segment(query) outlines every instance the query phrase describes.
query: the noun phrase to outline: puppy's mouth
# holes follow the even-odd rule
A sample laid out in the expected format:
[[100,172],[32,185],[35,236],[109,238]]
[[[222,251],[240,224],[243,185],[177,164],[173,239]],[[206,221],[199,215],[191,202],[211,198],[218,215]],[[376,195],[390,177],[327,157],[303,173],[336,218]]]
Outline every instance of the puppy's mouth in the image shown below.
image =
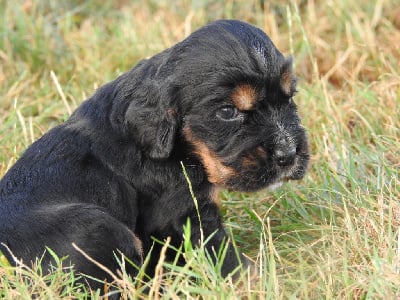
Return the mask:
[[186,139],[191,145],[193,153],[200,161],[207,176],[208,181],[215,185],[222,186],[230,190],[249,192],[255,192],[266,188],[273,189],[282,186],[284,182],[292,180],[298,180],[304,177],[308,162],[308,157],[306,151],[299,151],[294,157],[276,157],[269,153],[263,146],[259,146],[252,150],[244,152],[240,151],[235,152],[226,157],[212,149],[204,142],[194,136],[189,126],[184,131]]
[[308,167],[308,163],[304,164],[301,163],[301,159],[300,156],[297,156],[294,161],[293,165],[287,167],[281,168],[280,169],[280,173],[281,173],[279,177],[281,181],[286,182],[294,180],[301,180],[304,176]]
[[284,182],[285,181],[278,181],[275,183],[273,183],[268,186],[267,187],[268,190],[273,191],[278,189],[283,186]]
[[250,192],[254,192],[259,191],[265,189],[271,190],[275,190],[279,188],[284,184],[289,181],[303,179],[305,171],[301,171],[302,167],[295,164],[290,167],[280,168],[275,169],[267,168],[268,169],[261,168],[254,172],[247,172],[245,171],[238,176],[229,179],[224,185],[227,189]]
[[267,187],[268,190],[273,191],[281,187],[286,183],[293,180],[299,180],[304,176],[294,176],[295,172],[295,167],[292,167],[293,171],[286,172],[281,176],[276,181],[269,185]]
[[[269,190],[275,190],[281,187],[286,183],[290,181],[297,181],[303,179],[308,168],[308,158],[301,156],[303,155],[297,155],[291,165],[283,166],[275,165],[274,170],[275,168],[275,176],[272,176],[270,182],[265,182],[264,188],[266,188]],[[265,170],[268,172],[270,170]]]

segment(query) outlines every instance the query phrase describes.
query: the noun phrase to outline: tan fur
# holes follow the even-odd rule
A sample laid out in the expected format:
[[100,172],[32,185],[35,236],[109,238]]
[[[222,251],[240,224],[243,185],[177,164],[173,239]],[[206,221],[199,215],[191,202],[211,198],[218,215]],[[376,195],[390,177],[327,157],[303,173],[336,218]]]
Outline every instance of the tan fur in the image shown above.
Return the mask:
[[255,153],[257,156],[258,157],[262,159],[263,160],[265,160],[267,158],[267,154],[265,149],[261,146],[258,146],[255,151]]
[[254,151],[254,153],[249,154],[243,157],[241,163],[244,169],[245,168],[246,169],[259,166],[259,161],[261,160],[265,160],[267,156],[267,154],[263,147],[259,146]]
[[221,201],[219,196],[220,190],[221,192],[221,187],[219,186],[214,185],[211,189],[210,193],[210,197],[211,201],[215,203],[218,207],[221,207]]
[[296,90],[296,86],[295,81],[296,83],[296,77],[293,73],[293,71],[292,67],[291,60],[288,60],[286,65],[285,66],[282,74],[281,77],[280,83],[282,91],[288,96],[292,97]]
[[232,95],[232,100],[236,108],[240,110],[252,110],[257,99],[257,94],[255,88],[250,85],[246,84],[245,85],[241,85],[237,87],[234,91]]
[[143,262],[143,250],[142,241],[133,233],[132,233],[134,241],[135,241],[135,245],[134,246],[138,253],[140,254],[142,262]]
[[194,152],[198,155],[202,162],[204,166],[208,176],[208,180],[212,183],[217,184],[222,184],[226,182],[230,177],[236,176],[236,171],[232,168],[225,166],[221,160],[218,157],[212,150],[208,148],[206,144],[193,136],[192,132],[189,127],[184,127],[184,134],[187,141],[191,143],[194,147]]
[[244,169],[248,169],[253,167],[257,167],[258,166],[258,162],[257,161],[254,157],[253,155],[247,155],[242,158],[241,165],[242,165]]

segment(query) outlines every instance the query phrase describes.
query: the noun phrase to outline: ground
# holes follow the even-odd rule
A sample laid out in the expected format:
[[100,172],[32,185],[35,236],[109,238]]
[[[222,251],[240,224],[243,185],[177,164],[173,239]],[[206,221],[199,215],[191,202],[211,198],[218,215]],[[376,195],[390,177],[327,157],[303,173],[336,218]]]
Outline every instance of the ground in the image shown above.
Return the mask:
[[[295,71],[299,78],[296,100],[304,124],[310,136],[312,163],[308,175],[300,182],[286,185],[279,190],[250,194],[221,192],[220,198],[226,224],[239,248],[259,264],[258,277],[252,280],[245,278],[234,283],[220,278],[201,251],[188,251],[186,268],[179,268],[172,263],[161,265],[156,276],[149,284],[148,297],[175,298],[231,298],[247,296],[251,298],[280,299],[296,298],[301,299],[392,299],[400,296],[400,251],[398,247],[400,215],[400,131],[400,8],[396,0],[354,1],[213,1],[143,1],[139,3],[127,1],[15,1],[0,1],[0,175],[4,174],[26,147],[50,128],[66,119],[73,109],[99,86],[132,67],[140,58],[151,56],[182,39],[195,29],[215,19],[233,18],[251,22],[264,30],[282,52],[294,57]],[[61,266],[48,276],[40,276],[40,270],[22,266],[16,270],[10,268],[7,261],[0,259],[0,297],[19,298],[36,295],[42,298],[55,297],[83,298],[91,292],[71,287],[74,279],[71,275],[59,272]],[[124,296],[141,295],[144,283],[124,277],[116,282]]]

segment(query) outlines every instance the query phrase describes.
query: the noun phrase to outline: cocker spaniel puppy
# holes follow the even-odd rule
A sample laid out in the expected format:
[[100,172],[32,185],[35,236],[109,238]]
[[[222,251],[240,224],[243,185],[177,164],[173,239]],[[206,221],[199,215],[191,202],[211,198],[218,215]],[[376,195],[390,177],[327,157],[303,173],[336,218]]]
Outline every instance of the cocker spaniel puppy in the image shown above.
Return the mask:
[[[209,238],[206,248],[210,254],[217,253],[227,237],[216,202],[216,190],[221,187],[239,191],[255,191],[290,180],[301,179],[306,172],[309,156],[306,133],[300,122],[293,99],[296,81],[292,71],[292,61],[281,54],[265,33],[249,24],[232,20],[221,20],[200,28],[183,41],[152,57],[141,61],[131,70],[98,89],[93,96],[81,104],[66,122],[52,129],[30,146],[0,182],[0,249],[13,262],[10,252],[27,263],[42,255],[47,246],[60,256],[68,256],[76,271],[102,279],[110,279],[107,274],[87,259],[73,247],[74,243],[93,258],[114,271],[119,267],[113,252],[120,251],[139,266],[154,244],[147,272],[152,275],[161,246],[153,240],[163,241],[170,236],[172,246],[179,247],[183,239],[183,227],[189,218],[191,225],[191,239],[194,245],[200,241],[200,223],[205,238]],[[222,267],[224,277],[246,261],[229,243]],[[184,174],[183,164],[197,200],[198,214]],[[52,262],[51,255],[45,254],[41,263],[46,266]],[[127,264],[128,272],[135,276],[136,269]],[[174,250],[167,253],[167,258],[175,258]]]

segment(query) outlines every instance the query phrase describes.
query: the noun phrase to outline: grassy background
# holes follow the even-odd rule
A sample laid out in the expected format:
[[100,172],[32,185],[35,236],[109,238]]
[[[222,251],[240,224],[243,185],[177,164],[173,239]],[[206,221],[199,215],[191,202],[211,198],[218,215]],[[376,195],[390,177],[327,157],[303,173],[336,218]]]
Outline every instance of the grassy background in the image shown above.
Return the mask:
[[[150,298],[231,298],[242,297],[272,299],[392,299],[400,297],[400,181],[399,177],[400,161],[400,3],[395,0],[362,1],[350,0],[326,1],[309,0],[287,1],[226,1],[138,1],[118,0],[58,1],[0,0],[0,176],[10,167],[26,147],[50,128],[65,120],[73,109],[98,87],[129,69],[141,58],[150,56],[170,46],[209,21],[222,18],[237,18],[253,23],[266,31],[281,51],[294,56],[299,82],[299,92],[296,98],[304,124],[309,130],[312,154],[312,164],[308,176],[301,182],[288,185],[276,192],[262,192],[255,195],[222,192],[221,196],[227,228],[232,231],[237,245],[259,264],[258,275],[255,279],[243,278],[236,283],[220,278],[201,251],[191,251],[187,256],[188,265],[182,268],[167,263],[150,284]],[[96,299],[97,293],[73,286],[74,275],[61,273],[62,264],[50,275],[41,275],[41,269],[21,266],[14,271],[0,258],[0,297],[10,298],[49,297],[83,298],[90,294]],[[143,284],[125,276],[116,283],[123,291],[123,297],[140,297]]]

